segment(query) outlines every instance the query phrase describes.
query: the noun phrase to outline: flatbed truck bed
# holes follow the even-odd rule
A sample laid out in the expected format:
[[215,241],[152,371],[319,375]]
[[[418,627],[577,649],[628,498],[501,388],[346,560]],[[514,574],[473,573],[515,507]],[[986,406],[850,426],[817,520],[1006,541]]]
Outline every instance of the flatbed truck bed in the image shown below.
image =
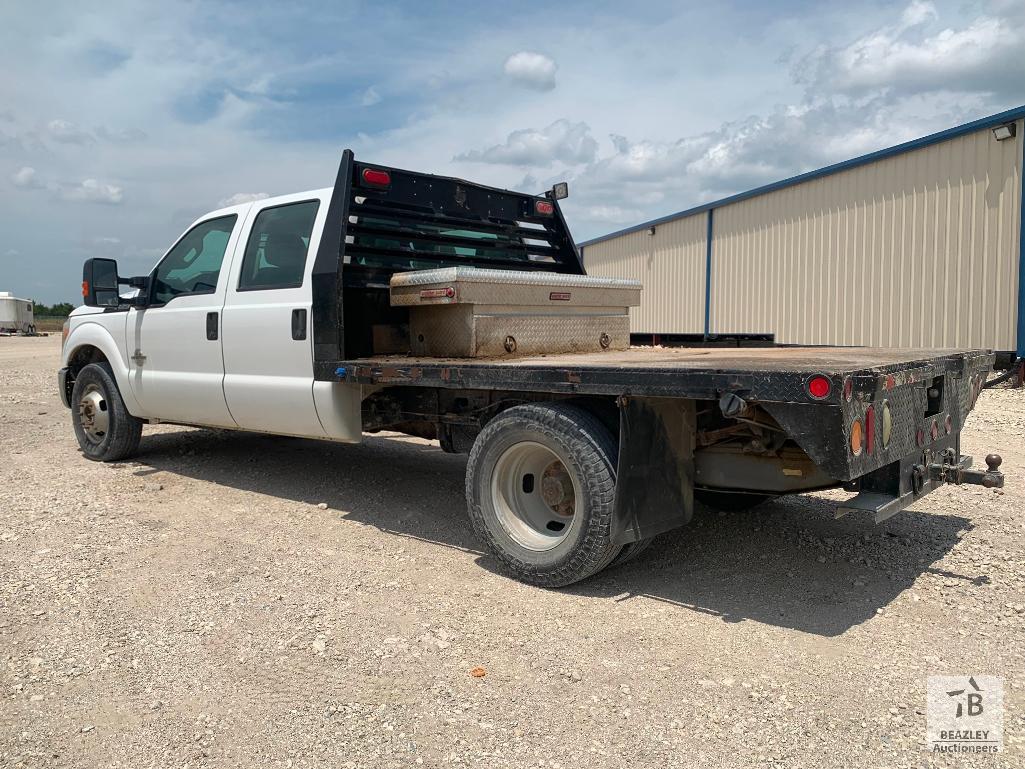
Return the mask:
[[[832,377],[854,376],[863,379],[915,372],[959,372],[992,364],[992,355],[980,350],[926,350],[842,347],[792,347],[784,346],[741,348],[670,347],[634,346],[627,350],[596,353],[573,353],[472,360],[403,355],[372,356],[339,362],[336,373],[347,380],[372,385],[406,385],[457,388],[492,387],[511,390],[547,390],[552,392],[701,398],[718,397],[726,389],[748,388],[765,400],[780,400],[795,394],[798,402],[809,402],[803,386],[809,374],[822,374]],[[831,402],[828,396],[819,402]]]

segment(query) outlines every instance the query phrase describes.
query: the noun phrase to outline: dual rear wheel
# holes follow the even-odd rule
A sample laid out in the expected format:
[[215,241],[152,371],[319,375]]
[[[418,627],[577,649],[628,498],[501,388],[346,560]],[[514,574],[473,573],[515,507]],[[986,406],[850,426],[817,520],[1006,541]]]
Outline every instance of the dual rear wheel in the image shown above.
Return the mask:
[[470,451],[466,477],[466,495],[471,522],[477,535],[519,580],[546,587],[560,587],[585,579],[610,565],[636,556],[649,544],[646,540],[624,546],[612,544],[612,522],[618,444],[609,431],[592,413],[573,405],[560,403],[540,403],[517,406],[504,411],[484,427]]
[[[505,410],[483,427],[470,452],[466,476],[466,496],[470,519],[477,535],[517,579],[543,587],[559,587],[583,580],[607,567],[633,560],[650,546],[652,538],[617,546],[612,542],[612,517],[615,494],[618,442],[597,416],[573,404],[548,402],[522,405]],[[762,494],[697,489],[695,500],[715,510],[738,511],[753,507],[770,498]]]

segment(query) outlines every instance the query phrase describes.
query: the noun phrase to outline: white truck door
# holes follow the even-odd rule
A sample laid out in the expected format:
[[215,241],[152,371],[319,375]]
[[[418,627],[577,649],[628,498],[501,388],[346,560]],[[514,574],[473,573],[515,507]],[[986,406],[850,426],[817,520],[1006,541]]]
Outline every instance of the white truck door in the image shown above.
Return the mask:
[[221,315],[229,272],[224,255],[233,253],[248,205],[231,212],[213,216],[194,225],[164,256],[151,275],[149,306],[129,309],[126,332],[130,385],[143,412],[140,416],[204,425],[236,427],[225,401],[222,385],[224,371],[221,350]]
[[266,432],[311,437],[327,437],[314,405],[310,274],[313,264],[310,245],[320,241],[328,202],[308,193],[256,203],[242,235],[244,246],[240,260],[236,258],[223,312],[224,393],[232,415],[241,428]]

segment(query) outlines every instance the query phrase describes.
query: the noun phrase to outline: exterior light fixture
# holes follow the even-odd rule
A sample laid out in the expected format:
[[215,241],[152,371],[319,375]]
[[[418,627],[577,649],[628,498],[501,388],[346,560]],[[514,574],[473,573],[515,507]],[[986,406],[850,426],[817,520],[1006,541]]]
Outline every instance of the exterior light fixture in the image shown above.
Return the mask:
[[656,228],[655,226],[652,226],[648,227],[647,232],[649,236],[654,236],[656,232]]
[[1016,123],[1012,122],[997,126],[992,129],[993,136],[998,141],[1002,141],[1016,137]]
[[567,198],[569,194],[567,182],[559,182],[554,185],[552,189],[552,197],[557,200],[559,200]]

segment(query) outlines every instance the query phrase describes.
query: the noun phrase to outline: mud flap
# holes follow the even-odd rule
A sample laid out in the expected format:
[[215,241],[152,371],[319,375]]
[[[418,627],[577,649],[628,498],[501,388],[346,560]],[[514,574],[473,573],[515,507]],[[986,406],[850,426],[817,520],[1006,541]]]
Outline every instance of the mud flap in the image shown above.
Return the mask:
[[617,479],[612,528],[613,541],[620,545],[648,538],[688,523],[693,516],[694,448],[696,429],[695,401],[686,399],[638,398],[626,396],[620,399],[620,435]]

